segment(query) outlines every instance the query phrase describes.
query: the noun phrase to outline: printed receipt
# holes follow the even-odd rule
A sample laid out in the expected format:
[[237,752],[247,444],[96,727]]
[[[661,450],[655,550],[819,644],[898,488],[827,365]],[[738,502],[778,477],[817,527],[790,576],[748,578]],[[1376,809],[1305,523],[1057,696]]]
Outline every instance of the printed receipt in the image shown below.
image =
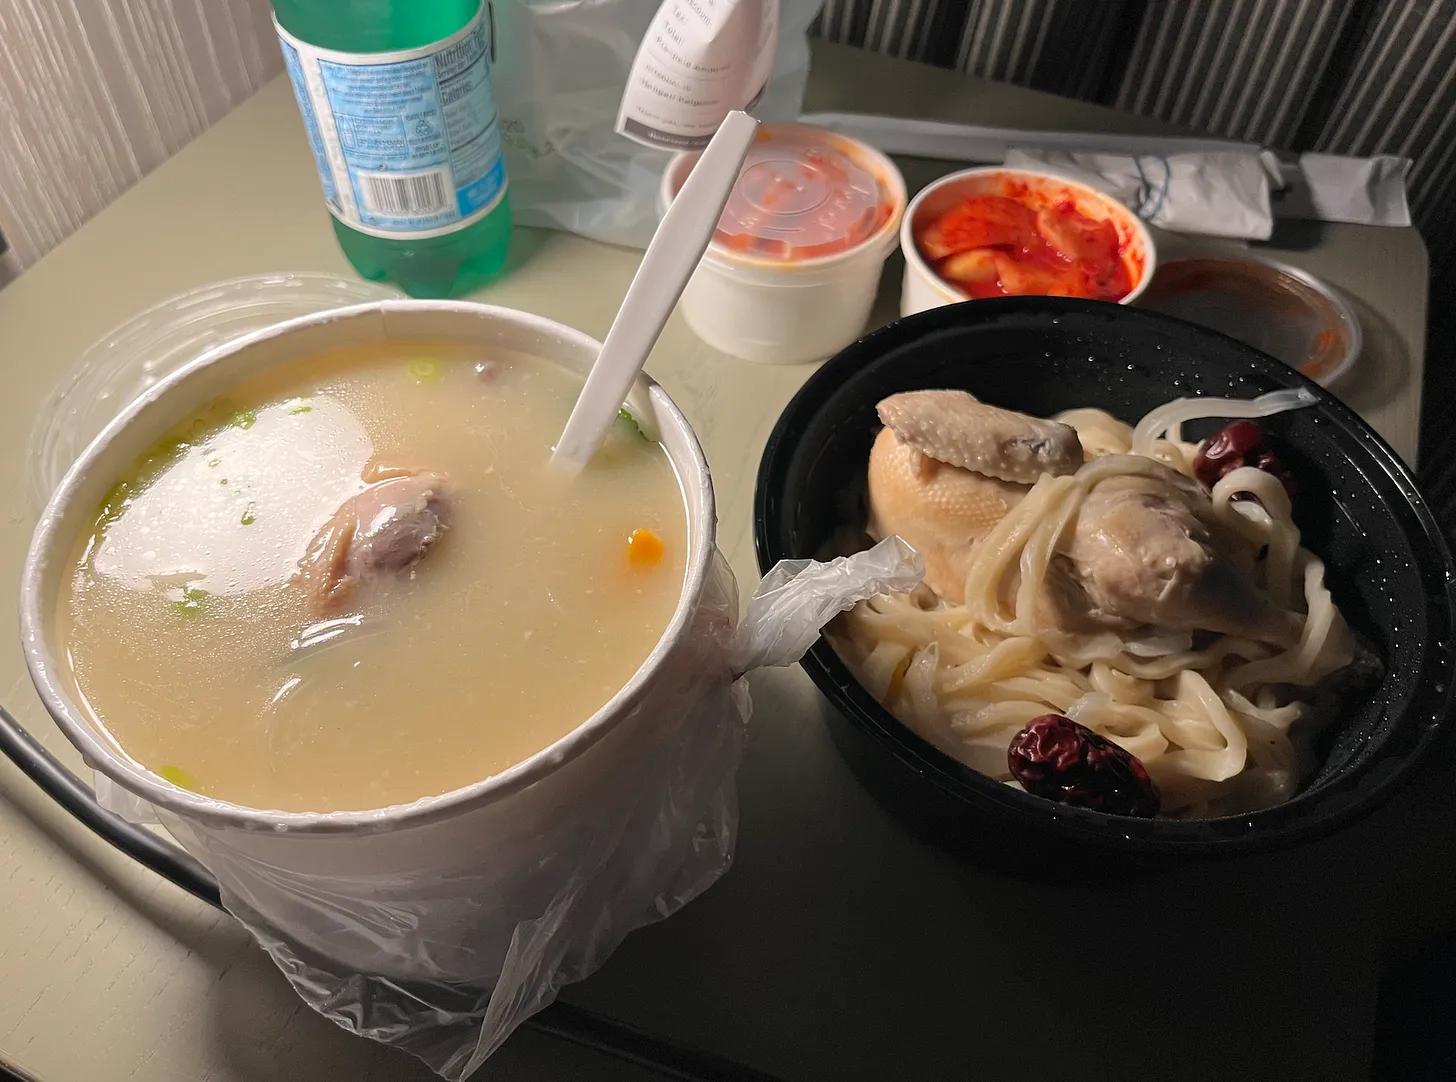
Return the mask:
[[704,148],[730,110],[753,108],[763,93],[773,68],[778,37],[779,0],[664,0],[640,45],[625,87],[615,130],[644,145],[673,150],[694,150]]

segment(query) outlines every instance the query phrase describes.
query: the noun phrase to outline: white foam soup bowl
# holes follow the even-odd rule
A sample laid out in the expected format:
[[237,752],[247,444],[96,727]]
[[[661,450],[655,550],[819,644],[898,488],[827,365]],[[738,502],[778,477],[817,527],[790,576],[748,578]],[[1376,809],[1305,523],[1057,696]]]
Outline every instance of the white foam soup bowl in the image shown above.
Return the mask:
[[919,251],[916,235],[962,200],[974,195],[1008,195],[1036,209],[1067,200],[1086,217],[1111,221],[1116,230],[1124,264],[1132,281],[1132,288],[1116,302],[1130,305],[1145,291],[1157,265],[1153,239],[1143,222],[1125,204],[1090,186],[1050,174],[1000,167],[980,167],[949,174],[931,183],[911,200],[899,228],[900,245],[905,261],[900,310],[902,316],[973,299],[939,274]]
[[[72,466],[41,515],[25,565],[21,593],[22,644],[34,684],[52,717],[92,768],[155,808],[167,829],[217,876],[231,908],[250,925],[284,930],[291,944],[359,973],[467,981],[491,965],[479,957],[479,942],[508,944],[517,925],[550,911],[560,880],[541,871],[596,843],[605,812],[631,806],[623,778],[640,778],[662,752],[651,705],[697,653],[714,588],[715,508],[709,472],[701,447],[685,418],[661,388],[644,376],[629,401],[651,435],[660,440],[680,479],[689,524],[689,549],[681,598],[658,644],[622,689],[562,739],[494,777],[405,805],[358,812],[303,813],[262,810],[225,803],[176,787],[132,759],[91,714],[59,647],[59,598],[74,567],[72,555],[113,483],[177,423],[251,375],[339,348],[383,339],[450,340],[530,354],[585,374],[601,347],[594,339],[557,323],[517,311],[464,302],[391,300],[311,315],[268,328],[206,354],[157,384],[110,423]],[[401,929],[381,926],[392,915],[403,925],[438,899],[445,934],[414,946],[407,957],[389,944]],[[306,895],[308,884],[326,885],[333,914],[326,918]],[[456,897],[444,886],[472,875],[470,897]],[[353,898],[371,919],[347,920]]]

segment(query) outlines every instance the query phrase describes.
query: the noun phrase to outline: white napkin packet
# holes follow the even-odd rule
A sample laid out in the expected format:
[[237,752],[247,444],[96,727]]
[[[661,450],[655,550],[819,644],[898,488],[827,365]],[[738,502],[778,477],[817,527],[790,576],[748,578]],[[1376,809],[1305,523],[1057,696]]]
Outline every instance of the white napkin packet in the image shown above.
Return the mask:
[[1411,160],[1390,156],[1363,158],[1311,153],[1286,158],[1253,143],[1195,136],[1160,136],[1008,129],[866,114],[825,112],[801,115],[801,121],[857,138],[888,154],[970,163],[997,163],[1055,173],[1097,187],[1131,206],[1148,222],[1172,231],[1259,240],[1268,239],[1275,218],[1298,218],[1387,226],[1411,225],[1405,182]]
[[1128,155],[1011,149],[1005,156],[1005,166],[1051,173],[1101,190],[1127,205],[1146,222],[1171,231],[1260,240],[1268,240],[1273,228],[1270,168],[1277,170],[1277,162],[1265,163],[1263,155],[1247,152],[1194,152],[1164,155]]

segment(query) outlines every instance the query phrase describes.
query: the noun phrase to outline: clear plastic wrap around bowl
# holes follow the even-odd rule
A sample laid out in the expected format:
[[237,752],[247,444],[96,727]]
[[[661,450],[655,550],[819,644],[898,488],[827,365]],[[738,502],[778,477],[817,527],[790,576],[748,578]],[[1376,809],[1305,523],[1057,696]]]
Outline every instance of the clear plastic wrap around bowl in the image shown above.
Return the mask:
[[65,472],[96,435],[133,400],[164,377],[204,353],[254,331],[296,317],[345,306],[401,296],[397,289],[379,284],[316,273],[276,273],[219,281],[166,299],[117,326],[89,348],[41,406],[29,446],[29,481],[36,510],[43,508]]
[[715,513],[708,465],[685,417],[649,379],[639,387],[667,455],[679,472],[690,537],[689,567],[678,606],[657,647],[617,694],[573,732],[507,770],[453,792],[369,811],[295,813],[240,807],[177,787],[136,763],[107,737],[60,660],[57,598],[78,539],[91,531],[97,507],[117,475],[181,416],[247,377],[351,342],[435,336],[502,350],[522,350],[585,375],[601,345],[580,332],[528,313],[464,302],[391,300],[317,314],[209,354],[132,401],[119,424],[80,451],[80,467],[65,476],[34,536],[21,587],[21,635],[28,666],[46,707],[98,774],[101,806],[139,821],[158,820],[216,876],[223,905],[246,926],[309,1006],[350,1031],[413,1053],[453,1082],[471,1074],[523,1019],[550,1001],[561,986],[591,973],[632,929],[671,914],[728,870],[738,827],[734,783],[749,704],[744,671],[797,660],[836,612],[877,591],[911,589],[922,577],[917,555],[896,538],[842,560],[790,564],[769,577],[740,621],[734,577],[714,546]]
[[[739,828],[735,780],[751,704],[744,673],[755,668],[794,665],[836,614],[879,592],[912,590],[923,578],[923,561],[908,544],[893,536],[864,552],[827,561],[784,561],[763,578],[740,621],[734,573],[716,552],[693,626],[660,678],[609,738],[581,760],[503,803],[461,821],[450,858],[425,874],[390,866],[388,838],[346,838],[346,844],[372,846],[377,860],[367,871],[342,869],[316,841],[300,840],[316,857],[305,871],[269,860],[246,829],[203,828],[167,811],[157,817],[217,878],[225,908],[246,926],[308,1005],[343,1028],[416,1055],[445,1079],[459,1082],[475,1072],[522,1021],[553,1001],[561,987],[594,973],[629,932],[670,916],[718,880],[731,866]],[[491,852],[512,848],[512,837],[539,856],[525,875]],[[394,857],[426,839],[406,833]],[[568,777],[584,770],[599,777],[588,786]],[[531,803],[559,809],[549,816],[532,815]],[[341,959],[370,957],[368,969]]]

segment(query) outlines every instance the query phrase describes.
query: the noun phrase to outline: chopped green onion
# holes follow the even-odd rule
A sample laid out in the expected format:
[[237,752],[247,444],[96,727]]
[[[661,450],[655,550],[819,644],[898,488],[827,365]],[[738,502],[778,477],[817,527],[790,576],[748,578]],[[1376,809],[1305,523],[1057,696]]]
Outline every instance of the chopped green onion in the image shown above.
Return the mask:
[[411,360],[408,365],[407,370],[410,377],[418,383],[438,382],[443,376],[443,366],[439,359],[420,357]]
[[204,611],[205,605],[210,596],[208,592],[189,586],[182,589],[182,599],[173,604],[183,615],[192,616],[200,614]]
[[168,464],[190,449],[191,443],[179,437],[169,437],[159,442],[145,460],[144,467],[150,469],[154,469]]
[[229,426],[245,430],[250,429],[257,421],[257,410],[247,409],[235,412],[228,421]]
[[129,504],[132,496],[132,486],[130,482],[123,480],[114,485],[103,500],[94,531],[100,535],[119,518]]
[[290,410],[290,415],[299,415],[308,413],[312,410],[312,406],[304,399],[298,399]]
[[196,792],[201,790],[195,778],[188,772],[174,765],[166,764],[158,768],[157,773],[162,778],[176,787]]
[[246,526],[252,525],[256,520],[256,508],[254,504],[250,502],[247,505],[241,517],[240,521],[241,525]]
[[646,439],[645,435],[642,431],[641,427],[633,416],[625,409],[620,409],[618,415],[618,420],[625,423],[639,438]]

